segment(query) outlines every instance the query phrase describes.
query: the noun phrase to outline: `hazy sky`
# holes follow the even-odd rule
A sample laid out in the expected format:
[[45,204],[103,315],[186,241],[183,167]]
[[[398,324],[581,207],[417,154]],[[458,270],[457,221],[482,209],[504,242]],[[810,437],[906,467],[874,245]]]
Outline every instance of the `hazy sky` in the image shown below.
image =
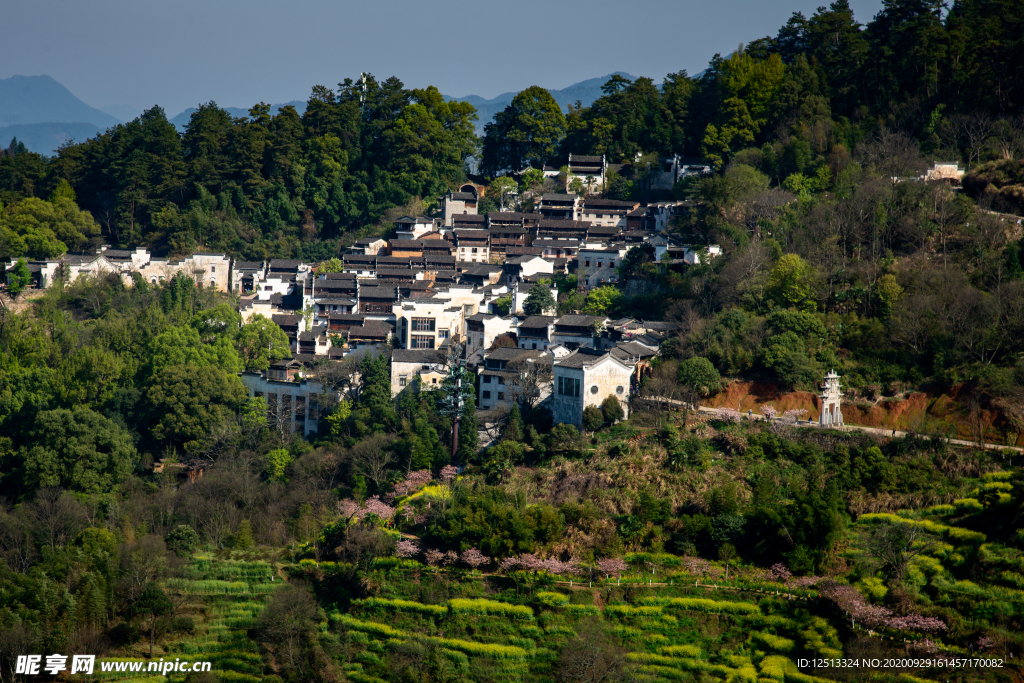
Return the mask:
[[[536,84],[553,89],[616,71],[656,78],[680,69],[699,73],[715,52],[730,53],[738,43],[775,33],[794,10],[809,14],[828,0],[591,0],[587,2],[520,0],[515,2],[378,0],[357,3],[331,0],[3,0],[0,15],[4,28],[0,48],[0,76],[49,74],[92,107],[127,104],[142,108],[161,103],[170,115],[211,98],[223,106],[247,107],[261,100],[272,103],[305,98],[314,84],[333,85],[364,70],[380,78],[396,75],[409,87],[438,86],[444,94],[492,96]],[[867,22],[881,6],[881,0],[850,0],[859,21]]]

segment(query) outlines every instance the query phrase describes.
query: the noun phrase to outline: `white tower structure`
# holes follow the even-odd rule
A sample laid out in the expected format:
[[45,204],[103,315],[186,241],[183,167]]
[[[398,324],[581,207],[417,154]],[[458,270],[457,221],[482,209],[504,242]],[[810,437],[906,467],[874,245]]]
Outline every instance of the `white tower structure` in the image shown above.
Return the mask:
[[839,383],[839,377],[833,369],[824,377],[824,383],[821,387],[821,393],[822,409],[819,421],[821,427],[840,426],[844,424],[841,409],[841,391]]

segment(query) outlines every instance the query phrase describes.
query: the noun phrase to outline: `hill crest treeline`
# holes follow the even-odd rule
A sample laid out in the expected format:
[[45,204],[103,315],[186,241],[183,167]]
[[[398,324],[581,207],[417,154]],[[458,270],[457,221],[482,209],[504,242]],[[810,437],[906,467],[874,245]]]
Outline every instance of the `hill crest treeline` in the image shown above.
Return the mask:
[[[272,117],[268,105],[255,104],[247,118],[234,118],[211,102],[197,109],[182,136],[157,107],[88,141],[64,146],[52,160],[26,153],[0,155],[0,200],[7,204],[28,196],[47,197],[63,179],[71,183],[79,202],[100,223],[105,241],[124,246],[145,245],[159,252],[182,254],[198,249],[222,250],[244,258],[285,257],[321,258],[337,254],[339,237],[379,222],[387,209],[434,198],[465,179],[467,161],[482,150],[474,131],[475,111],[468,103],[446,102],[437,89],[409,90],[395,77],[380,82],[370,76],[364,84],[346,78],[336,90],[315,86],[303,116],[288,106]],[[847,149],[882,128],[901,130],[918,139],[925,153],[956,149],[969,163],[974,155],[966,132],[941,139],[955,117],[967,115],[1014,116],[1024,104],[1024,2],[1020,0],[960,0],[948,7],[937,0],[884,0],[882,10],[865,26],[857,22],[846,0],[839,0],[807,17],[797,13],[773,37],[759,38],[725,59],[716,54],[699,79],[682,72],[667,75],[660,86],[647,78],[609,80],[602,99],[541,122],[546,141],[531,158],[557,159],[567,153],[608,155],[611,161],[630,161],[639,153],[698,155],[722,168],[742,148],[782,142],[784,172],[803,172],[817,154],[837,145]],[[489,162],[485,138],[482,171],[520,170]],[[493,127],[491,137],[507,132]]]

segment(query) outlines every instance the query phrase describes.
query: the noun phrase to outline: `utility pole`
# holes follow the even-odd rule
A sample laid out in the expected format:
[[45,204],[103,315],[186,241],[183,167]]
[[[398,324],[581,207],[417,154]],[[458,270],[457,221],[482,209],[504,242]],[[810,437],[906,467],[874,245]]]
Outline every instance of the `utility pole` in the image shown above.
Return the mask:
[[457,452],[461,417],[465,407],[465,392],[469,388],[463,385],[465,370],[465,361],[462,357],[463,346],[453,338],[447,357],[447,376],[442,385],[442,390],[444,394],[441,399],[439,413],[452,418],[452,436],[451,457],[453,462]]

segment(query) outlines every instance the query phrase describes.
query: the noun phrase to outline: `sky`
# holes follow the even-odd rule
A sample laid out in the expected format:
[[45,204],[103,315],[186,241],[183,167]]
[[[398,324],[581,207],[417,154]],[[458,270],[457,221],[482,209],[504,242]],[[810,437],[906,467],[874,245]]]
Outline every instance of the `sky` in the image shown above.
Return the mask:
[[[222,106],[248,107],[257,102],[276,103],[306,99],[313,84],[332,85],[365,71],[381,79],[395,74],[409,87],[435,85],[446,95],[491,97],[533,85],[556,89],[617,71],[655,78],[685,68],[691,75],[703,70],[714,53],[729,54],[739,43],[776,33],[794,10],[810,15],[824,0],[592,0],[583,3],[558,0],[520,0],[513,2],[430,0],[179,0],[4,0],[0,16],[5,27],[0,45],[0,78],[49,74],[90,106],[128,105],[141,109],[160,103],[170,115],[212,99]],[[880,8],[882,0],[850,0],[857,19],[865,24]]]

